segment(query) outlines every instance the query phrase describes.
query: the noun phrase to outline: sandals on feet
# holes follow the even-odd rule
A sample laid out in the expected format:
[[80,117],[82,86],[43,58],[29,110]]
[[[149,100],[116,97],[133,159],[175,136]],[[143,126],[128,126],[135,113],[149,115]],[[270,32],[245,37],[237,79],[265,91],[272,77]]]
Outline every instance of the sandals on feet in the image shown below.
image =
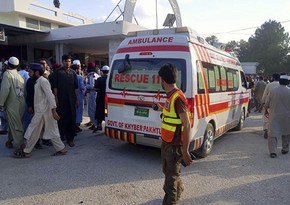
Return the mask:
[[17,158],[30,158],[31,157],[31,153],[26,153],[22,150],[24,149],[18,149],[14,151],[14,157]]
[[67,151],[68,150],[64,148],[63,150],[58,151],[51,155],[53,156],[57,156],[66,155]]

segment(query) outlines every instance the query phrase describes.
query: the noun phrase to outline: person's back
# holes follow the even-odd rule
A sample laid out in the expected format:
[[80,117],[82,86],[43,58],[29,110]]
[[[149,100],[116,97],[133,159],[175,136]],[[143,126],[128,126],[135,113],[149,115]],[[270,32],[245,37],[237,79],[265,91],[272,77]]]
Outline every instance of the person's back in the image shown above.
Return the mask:
[[256,83],[258,84],[256,84],[254,89],[255,97],[258,101],[260,103],[263,96],[263,94],[267,84],[266,83],[265,81],[261,80],[258,82]]
[[104,122],[105,116],[105,99],[106,85],[107,75],[109,71],[109,66],[105,66],[107,65],[103,66],[101,70],[103,73],[103,75],[96,80],[95,84],[95,88],[97,92],[96,102],[96,106],[95,117],[97,120],[98,125],[97,126],[94,131],[102,130],[102,126],[101,124],[103,120]]
[[[269,126],[268,146],[271,158],[277,157],[277,146],[278,138],[282,137],[282,154],[287,154],[289,151],[290,127],[290,90],[287,86],[289,83],[289,76],[285,75],[281,75],[279,82],[280,85],[277,87],[272,89],[266,99],[265,104],[265,116],[269,118]],[[269,113],[268,111],[269,108]]]
[[[271,83],[267,84],[263,94],[263,96],[261,100],[261,103],[263,106],[269,94],[274,88],[279,86],[279,84],[280,74],[276,73],[275,72],[272,76],[273,80]],[[268,137],[268,117],[267,119],[263,113],[262,121],[263,121],[264,138],[267,139]],[[263,110],[265,114],[265,109],[263,109]],[[266,111],[269,112],[269,111],[270,110]]]
[[260,75],[259,80],[256,84],[254,88],[254,98],[256,102],[256,110],[254,111],[258,111],[261,112],[262,110],[262,100],[263,94],[267,84],[266,83]]
[[272,89],[272,91],[270,91],[271,97],[271,101],[272,99],[270,106],[270,110],[275,113],[275,116],[283,116],[287,118],[289,118],[290,114],[290,88],[286,87],[288,86],[279,85],[279,86]]
[[18,72],[23,78],[25,83],[26,83],[29,77],[29,75],[26,69],[27,69],[27,64],[25,62],[21,62],[20,65],[20,70]]
[[8,126],[14,141],[19,149],[23,146],[23,124],[22,120],[25,108],[24,89],[24,80],[19,73],[18,75],[17,69],[19,62],[18,58],[14,57],[10,57],[8,61],[8,68],[3,75],[3,79],[1,87],[0,96],[0,112],[5,110],[8,122]]

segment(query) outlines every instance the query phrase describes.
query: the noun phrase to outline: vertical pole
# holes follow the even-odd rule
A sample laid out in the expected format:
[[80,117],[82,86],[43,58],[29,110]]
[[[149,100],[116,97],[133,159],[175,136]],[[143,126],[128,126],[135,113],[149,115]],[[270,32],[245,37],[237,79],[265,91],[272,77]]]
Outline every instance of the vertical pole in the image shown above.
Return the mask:
[[158,29],[158,11],[157,4],[157,0],[156,1],[156,29]]

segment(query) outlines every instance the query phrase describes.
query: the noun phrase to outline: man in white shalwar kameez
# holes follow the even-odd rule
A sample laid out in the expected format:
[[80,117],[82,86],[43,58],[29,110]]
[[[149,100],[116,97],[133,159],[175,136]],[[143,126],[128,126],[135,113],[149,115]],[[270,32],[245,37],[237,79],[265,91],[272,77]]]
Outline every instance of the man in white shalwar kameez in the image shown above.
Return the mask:
[[[269,116],[268,139],[268,146],[271,158],[277,157],[277,145],[278,137],[282,136],[282,154],[287,154],[289,151],[290,127],[290,88],[286,86],[289,84],[289,76],[285,75],[281,75],[280,78],[278,87],[272,89],[268,95],[265,102],[265,117]],[[268,111],[269,108],[269,113]]]
[[30,157],[33,148],[38,140],[43,128],[44,128],[43,139],[50,140],[56,151],[55,155],[64,155],[67,151],[63,143],[60,138],[60,135],[57,123],[57,120],[59,120],[59,117],[56,111],[56,101],[51,89],[51,86],[48,80],[42,76],[43,74],[43,70],[41,64],[35,63],[31,63],[29,66],[29,72],[33,72],[35,78],[37,79],[35,84],[34,105],[34,115],[25,133],[24,138],[27,139],[26,148],[22,151],[24,152],[22,157]]

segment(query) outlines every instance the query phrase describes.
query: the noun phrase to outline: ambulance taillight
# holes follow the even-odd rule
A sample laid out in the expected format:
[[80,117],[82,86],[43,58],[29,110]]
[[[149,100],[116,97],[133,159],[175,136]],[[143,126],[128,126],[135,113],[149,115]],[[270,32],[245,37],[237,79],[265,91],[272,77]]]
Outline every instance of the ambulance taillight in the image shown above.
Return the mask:
[[190,114],[190,116],[189,116],[192,120],[192,126],[193,124],[194,110],[194,98],[187,98],[188,107]]
[[108,108],[107,110],[108,106],[108,97],[106,93],[105,98],[105,109],[104,107],[105,111],[105,117],[107,117],[108,113]]

